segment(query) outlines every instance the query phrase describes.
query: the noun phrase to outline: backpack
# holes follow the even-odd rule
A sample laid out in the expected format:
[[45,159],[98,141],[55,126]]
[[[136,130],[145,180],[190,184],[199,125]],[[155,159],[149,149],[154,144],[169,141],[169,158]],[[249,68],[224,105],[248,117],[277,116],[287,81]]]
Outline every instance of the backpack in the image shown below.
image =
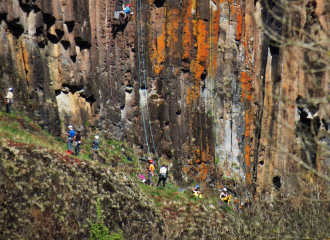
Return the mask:
[[71,150],[67,150],[66,153],[72,155],[74,155],[74,152]]

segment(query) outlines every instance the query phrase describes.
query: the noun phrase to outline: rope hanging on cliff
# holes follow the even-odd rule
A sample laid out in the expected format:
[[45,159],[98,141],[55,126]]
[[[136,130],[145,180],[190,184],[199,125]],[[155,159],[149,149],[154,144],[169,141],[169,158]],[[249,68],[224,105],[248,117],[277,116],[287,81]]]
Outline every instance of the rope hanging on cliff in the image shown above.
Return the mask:
[[[145,87],[147,88],[146,76],[145,71],[145,63],[144,52],[143,37],[142,18],[142,13],[141,8],[142,5],[141,0],[137,0],[137,19],[138,39],[138,46],[140,46],[139,41],[140,36],[141,38],[141,49],[142,53],[143,69],[143,75]],[[158,163],[159,167],[160,165],[160,163],[155,144],[153,136],[152,128],[151,124],[150,115],[148,107],[148,93],[146,89],[146,106],[149,123],[150,134]],[[140,70],[140,51],[138,51],[139,63],[139,69],[140,87],[140,91],[141,89],[141,79]],[[139,27],[140,29],[140,35],[139,32]],[[140,21],[140,26],[138,26],[139,24]],[[144,116],[143,112],[142,115],[143,116]],[[140,19],[139,17],[140,14]]]
[[[115,99],[113,95],[112,86],[111,69],[111,39],[112,25],[112,21],[110,18],[110,24],[109,31],[110,31],[108,44],[109,54],[109,59],[108,57],[109,65],[109,71],[110,89],[111,97],[115,105],[119,106],[118,102]],[[138,138],[142,145],[146,148],[145,144],[142,141],[132,125],[128,125],[131,126],[131,127],[135,134]],[[107,27],[108,16],[108,12],[107,1],[106,2],[106,16],[105,27]],[[122,113],[124,117],[125,116],[126,118],[126,115]],[[111,13],[111,11],[110,12],[110,16],[112,16]],[[111,9],[111,5],[110,8]]]
[[[149,156],[150,158],[151,156],[151,155],[150,151],[147,137],[147,133],[145,124],[144,113],[144,109],[143,105],[144,105],[142,102],[142,119],[144,128],[145,138],[148,150]],[[139,67],[139,84],[140,82],[139,91],[141,90],[142,83],[141,85],[141,67],[140,54],[140,50],[138,50]],[[140,45],[140,41],[139,36],[140,36],[139,32],[139,28],[140,27],[137,27],[138,35],[138,49]],[[139,20],[139,13],[138,11],[137,18],[137,25],[138,26]],[[138,0],[137,1],[137,11],[138,9]],[[141,16],[140,17],[141,19]]]

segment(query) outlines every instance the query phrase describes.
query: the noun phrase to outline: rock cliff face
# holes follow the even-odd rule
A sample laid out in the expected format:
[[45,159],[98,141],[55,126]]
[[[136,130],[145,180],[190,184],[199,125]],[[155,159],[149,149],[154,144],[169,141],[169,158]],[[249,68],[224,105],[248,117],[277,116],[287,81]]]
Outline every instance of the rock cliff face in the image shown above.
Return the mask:
[[[195,176],[198,180],[214,182],[220,175],[215,165],[219,166],[224,177],[238,177],[260,193],[269,193],[294,185],[294,179],[286,176],[287,170],[295,171],[293,155],[320,171],[327,158],[310,150],[318,148],[317,141],[307,141],[306,135],[318,140],[320,132],[311,129],[321,129],[322,118],[327,120],[328,112],[324,107],[322,116],[308,121],[300,113],[309,103],[304,100],[312,97],[320,99],[325,96],[328,88],[328,71],[316,60],[326,56],[302,45],[311,43],[308,34],[317,36],[318,40],[329,34],[329,5],[324,0],[306,1],[295,5],[285,1],[219,0],[184,0],[180,1],[144,0],[131,2],[133,14],[124,20],[122,16],[114,20],[115,11],[120,10],[123,1],[53,0],[2,0],[0,7],[0,77],[0,88],[2,95],[10,85],[15,88],[15,108],[19,108],[30,114],[37,123],[54,134],[60,134],[69,123],[88,131],[95,130],[102,131],[105,136],[134,142],[145,149],[173,160],[176,179],[180,180],[183,172]],[[300,40],[301,45],[295,44],[277,45],[282,38]],[[318,70],[314,75],[307,71],[306,64]],[[309,151],[307,158],[303,145],[307,143]],[[325,43],[319,45],[324,53],[327,48]],[[321,100],[318,109],[322,108]]]

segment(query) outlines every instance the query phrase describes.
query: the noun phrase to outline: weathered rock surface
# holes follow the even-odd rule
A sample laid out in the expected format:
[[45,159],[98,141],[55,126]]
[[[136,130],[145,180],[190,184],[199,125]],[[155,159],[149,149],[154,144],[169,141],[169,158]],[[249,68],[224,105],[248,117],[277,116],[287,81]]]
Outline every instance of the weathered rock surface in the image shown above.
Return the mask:
[[[37,123],[55,134],[64,130],[69,123],[88,131],[95,130],[102,131],[105,136],[134,142],[143,148],[172,159],[176,170],[175,177],[180,181],[183,171],[200,180],[214,182],[220,176],[214,167],[217,161],[225,178],[240,178],[261,193],[270,193],[296,184],[286,176],[286,171],[297,171],[292,155],[309,163],[303,148],[304,135],[319,139],[319,131],[293,133],[295,126],[306,119],[299,114],[296,102],[299,96],[304,99],[312,97],[321,99],[327,93],[329,78],[328,71],[319,66],[317,59],[325,56],[296,44],[278,47],[270,36],[265,33],[264,27],[276,35],[306,41],[304,31],[319,38],[329,35],[329,6],[326,1],[319,0],[297,3],[289,14],[281,13],[281,6],[291,1],[264,1],[240,0],[213,0],[151,1],[131,2],[133,14],[128,21],[113,18],[115,10],[119,10],[123,1],[50,0],[3,0],[0,4],[0,90],[4,95],[7,87],[15,86],[15,108],[23,109],[31,115]],[[329,164],[327,157],[320,157],[321,149],[312,155],[312,167],[321,171],[323,163]],[[291,19],[301,34],[295,32],[278,19]],[[314,120],[319,129],[323,119],[328,120],[329,110],[323,109],[322,116]],[[312,76],[306,70],[306,62],[320,71]],[[318,140],[307,147],[309,152],[317,146]],[[328,49],[325,43],[319,45]],[[314,76],[319,80],[316,86]]]

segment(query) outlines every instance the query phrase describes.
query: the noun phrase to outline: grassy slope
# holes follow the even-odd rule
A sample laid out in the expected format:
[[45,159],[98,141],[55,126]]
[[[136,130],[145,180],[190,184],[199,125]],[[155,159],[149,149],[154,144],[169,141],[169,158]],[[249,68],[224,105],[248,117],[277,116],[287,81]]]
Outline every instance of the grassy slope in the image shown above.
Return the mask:
[[[126,143],[110,140],[101,139],[100,162],[96,163],[89,159],[91,138],[83,140],[82,153],[79,159],[87,164],[96,165],[100,167],[112,166],[123,180],[127,179],[135,183],[146,198],[150,200],[151,207],[156,208],[165,221],[164,232],[167,239],[199,239],[203,237],[207,239],[248,239],[260,237],[276,238],[280,237],[297,238],[312,236],[330,236],[325,224],[328,220],[329,213],[320,219],[315,218],[315,212],[325,209],[330,212],[329,206],[305,206],[312,210],[305,212],[301,212],[289,203],[275,210],[272,206],[259,204],[250,209],[245,209],[241,215],[232,209],[221,208],[218,204],[218,194],[209,190],[204,192],[204,199],[196,199],[191,196],[190,188],[184,191],[178,191],[179,188],[170,176],[166,188],[156,188],[142,184],[138,178],[139,173],[145,174],[146,164],[141,164],[136,154],[137,150],[127,147]],[[51,152],[60,153],[65,157],[66,145],[62,139],[53,137],[36,125],[21,113],[14,113],[10,116],[4,113],[0,113],[0,140],[9,142],[13,147],[22,144],[29,144],[47,149]],[[308,221],[302,221],[307,217],[314,219],[312,226]],[[133,156],[133,162],[127,161],[126,156]],[[158,181],[155,176],[154,182]]]

